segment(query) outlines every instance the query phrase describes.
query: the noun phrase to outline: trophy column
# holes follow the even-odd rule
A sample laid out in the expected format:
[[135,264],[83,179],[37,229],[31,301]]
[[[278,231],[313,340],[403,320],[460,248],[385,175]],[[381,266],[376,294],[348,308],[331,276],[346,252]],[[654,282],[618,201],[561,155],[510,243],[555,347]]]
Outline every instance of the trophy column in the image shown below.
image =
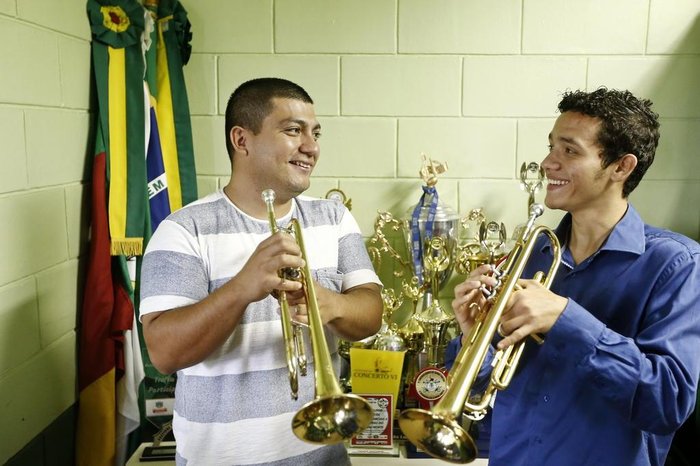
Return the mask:
[[424,193],[417,205],[410,209],[404,221],[404,231],[408,250],[410,254],[414,275],[424,290],[422,304],[413,317],[422,327],[424,336],[424,349],[427,353],[427,364],[433,367],[440,367],[444,364],[445,331],[454,317],[452,313],[447,313],[441,304],[439,298],[439,292],[446,284],[454,269],[459,228],[459,216],[454,210],[439,200],[436,187],[438,174],[446,172],[446,164],[437,163],[424,156],[424,164],[420,174],[425,184],[422,188]]

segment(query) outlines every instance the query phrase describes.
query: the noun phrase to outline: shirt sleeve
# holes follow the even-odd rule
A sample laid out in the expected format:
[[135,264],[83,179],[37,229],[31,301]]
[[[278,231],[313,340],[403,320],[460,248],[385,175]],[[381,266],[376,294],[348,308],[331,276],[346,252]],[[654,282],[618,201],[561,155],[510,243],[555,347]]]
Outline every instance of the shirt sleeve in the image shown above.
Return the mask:
[[609,401],[614,410],[642,430],[663,435],[672,433],[688,418],[694,407],[700,368],[700,272],[697,256],[687,254],[674,260],[655,283],[636,335],[632,338],[614,332],[571,298],[564,311],[547,335],[545,348],[549,351],[557,351],[576,366],[576,373],[583,383]]
[[352,287],[368,283],[377,283],[381,288],[382,284],[374,270],[367,251],[359,226],[354,218],[347,208],[343,207],[343,212],[339,227],[338,252],[338,271],[343,277],[342,291],[344,291]]
[[140,277],[140,301],[139,312],[140,316],[148,313],[167,310],[192,304],[200,301],[208,295],[209,289],[209,277],[199,251],[199,246],[195,238],[176,222],[166,219],[160,225],[149,242],[148,247],[143,259]]

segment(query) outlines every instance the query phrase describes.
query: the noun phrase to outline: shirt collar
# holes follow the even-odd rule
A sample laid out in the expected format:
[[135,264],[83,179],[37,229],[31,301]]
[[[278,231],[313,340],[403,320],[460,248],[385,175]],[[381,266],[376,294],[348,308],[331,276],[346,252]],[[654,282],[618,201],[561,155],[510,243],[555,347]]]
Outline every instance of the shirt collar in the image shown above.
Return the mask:
[[[628,252],[639,255],[643,253],[645,249],[645,224],[636,210],[632,205],[628,203],[627,211],[614,227],[607,239],[598,251],[607,250],[611,251]],[[556,235],[562,245],[566,244],[571,226],[571,214],[567,213],[563,218],[555,230]],[[550,242],[546,241],[541,251],[544,251],[551,248]]]

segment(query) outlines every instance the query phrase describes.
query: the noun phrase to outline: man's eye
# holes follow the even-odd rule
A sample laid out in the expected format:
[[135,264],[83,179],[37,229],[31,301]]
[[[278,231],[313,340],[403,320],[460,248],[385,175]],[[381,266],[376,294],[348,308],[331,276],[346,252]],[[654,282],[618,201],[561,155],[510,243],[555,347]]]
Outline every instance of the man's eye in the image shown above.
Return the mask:
[[322,135],[322,133],[320,132],[315,132],[314,135],[314,139],[316,140],[320,139],[320,138]]
[[285,131],[290,134],[297,135],[301,133],[301,129],[298,127],[290,127],[292,128],[287,128]]

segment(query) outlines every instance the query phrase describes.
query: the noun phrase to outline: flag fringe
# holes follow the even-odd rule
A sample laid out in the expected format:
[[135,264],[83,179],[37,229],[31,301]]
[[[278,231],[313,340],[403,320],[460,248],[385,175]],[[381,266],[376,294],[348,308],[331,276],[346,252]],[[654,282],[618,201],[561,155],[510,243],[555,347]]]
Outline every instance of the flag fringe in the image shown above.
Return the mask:
[[123,239],[112,239],[110,247],[110,254],[114,256],[124,255],[127,256],[139,256],[143,254],[143,238],[127,238]]

